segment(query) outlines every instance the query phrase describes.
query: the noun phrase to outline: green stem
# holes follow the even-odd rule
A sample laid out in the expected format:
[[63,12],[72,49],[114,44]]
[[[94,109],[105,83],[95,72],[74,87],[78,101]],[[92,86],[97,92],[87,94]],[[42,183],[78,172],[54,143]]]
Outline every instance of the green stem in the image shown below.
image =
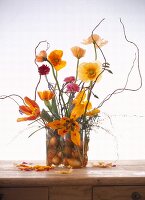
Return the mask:
[[79,57],[77,60],[77,65],[76,74],[75,83],[77,81],[78,73],[79,60]]
[[90,100],[92,89],[93,83],[94,82],[90,81],[90,88],[89,86],[90,90],[89,88],[87,98],[87,103],[85,109],[85,111],[83,115],[83,124],[86,124],[86,114],[88,106]]
[[52,63],[47,60],[51,66],[52,67],[52,71],[54,78],[56,82],[56,84],[58,88],[60,96],[62,100],[63,104],[64,107],[66,112],[66,116],[68,117],[68,113],[65,103],[61,90],[58,82],[57,75],[55,73],[53,65],[51,64]]
[[47,107],[54,118],[59,119],[60,118],[59,115],[54,113],[52,107],[52,106],[49,101],[44,101],[44,102],[46,106]]
[[97,60],[97,51],[96,46],[96,42],[93,42],[95,54],[95,60]]

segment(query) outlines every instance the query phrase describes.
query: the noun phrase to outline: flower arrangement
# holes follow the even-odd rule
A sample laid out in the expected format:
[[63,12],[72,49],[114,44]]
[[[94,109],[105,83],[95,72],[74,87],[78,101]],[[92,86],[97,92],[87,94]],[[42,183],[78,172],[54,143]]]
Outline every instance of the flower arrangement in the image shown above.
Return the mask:
[[[99,118],[100,108],[112,95],[122,92],[125,90],[134,90],[127,88],[128,79],[132,69],[127,77],[127,81],[124,88],[115,90],[110,94],[98,105],[92,108],[91,98],[99,98],[95,92],[95,87],[103,77],[104,72],[112,73],[110,66],[105,57],[102,48],[108,41],[93,33],[103,20],[94,28],[94,29],[89,37],[82,42],[83,45],[92,45],[94,53],[94,60],[90,60],[87,62],[81,62],[86,53],[87,53],[85,49],[78,46],[71,47],[71,51],[72,55],[76,61],[76,69],[75,74],[70,74],[69,76],[65,77],[62,83],[59,80],[59,71],[67,66],[67,62],[63,58],[63,51],[58,49],[50,51],[49,44],[47,41],[41,41],[35,49],[35,63],[38,69],[39,79],[35,89],[35,96],[33,100],[27,96],[23,99],[18,95],[23,101],[23,105],[19,105],[19,111],[23,115],[16,120],[19,122],[31,120],[40,124],[42,126],[39,130],[43,128],[47,131],[47,165],[58,165],[62,164],[66,166],[70,166],[76,168],[86,166],[88,160],[87,155],[90,133],[90,131]],[[41,81],[43,75],[46,79],[49,88],[39,92],[38,87]],[[44,102],[45,108],[41,109],[37,102],[37,96]],[[47,47],[45,50],[43,48],[39,53],[37,50],[41,43],[46,43]],[[126,40],[136,46],[138,55],[137,60],[139,57],[139,52],[138,48],[134,43],[127,40],[123,23],[122,22],[124,33]],[[104,59],[103,63],[99,61],[98,55],[98,51],[100,51]],[[8,97],[12,98],[13,94],[8,96],[1,96],[1,100]],[[49,80],[49,76],[53,77],[54,81],[52,84]],[[141,84],[135,91],[141,88]],[[138,68],[139,74],[140,74],[139,66]]]

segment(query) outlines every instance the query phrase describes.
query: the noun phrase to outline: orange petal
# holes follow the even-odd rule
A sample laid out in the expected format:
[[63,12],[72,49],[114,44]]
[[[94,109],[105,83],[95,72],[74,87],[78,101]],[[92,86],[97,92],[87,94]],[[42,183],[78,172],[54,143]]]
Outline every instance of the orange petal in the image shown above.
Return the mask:
[[83,114],[84,114],[85,109],[85,105],[83,104],[79,104],[75,105],[71,113],[70,119],[71,118],[75,120],[81,116]]
[[55,50],[52,52],[60,58],[63,56],[63,51],[61,50]]
[[63,55],[63,51],[61,50],[55,50],[51,52],[48,56],[48,61],[49,59],[50,63],[51,61],[54,66],[56,62],[57,64],[61,59],[61,58]]
[[27,105],[31,107],[29,108],[39,108],[38,104],[33,100],[29,99],[31,98],[25,97],[24,100]]
[[86,51],[86,50],[77,46],[75,46],[71,48],[71,50],[74,56],[79,59],[83,57]]
[[97,163],[93,163],[93,167],[103,168],[107,168],[116,167],[116,165],[110,162],[110,163],[103,162],[99,162]]
[[38,62],[42,62],[46,60],[47,56],[47,55],[46,51],[42,50],[44,51],[40,51],[39,55],[36,56],[36,61]]
[[60,61],[62,62],[58,65],[54,66],[55,70],[58,71],[66,66],[66,61]]
[[54,97],[54,93],[52,91],[48,90],[49,91],[42,91],[44,92],[39,91],[38,94],[41,100],[47,100],[47,101],[52,99]]
[[60,120],[55,120],[52,122],[50,122],[45,125],[53,129],[58,129],[62,127]]
[[74,144],[78,146],[80,146],[80,133],[76,131],[72,131],[71,134],[71,139]]
[[18,118],[17,121],[18,122],[32,120],[34,120],[38,117],[34,116],[30,116],[28,117]]
[[92,105],[90,101],[88,104],[88,101],[86,101],[84,102],[85,108],[87,105],[87,110],[91,110],[92,109]]
[[23,113],[25,113],[27,115],[31,115],[32,114],[32,110],[27,106],[21,105],[23,106],[19,106],[19,110]]
[[59,135],[63,136],[68,133],[68,130],[65,128],[61,128],[63,129],[59,129],[58,132]]
[[80,91],[77,95],[73,101],[73,104],[79,104],[84,101],[85,97],[86,99],[86,94],[84,89]]
[[39,56],[36,56],[36,61],[39,62],[43,62],[44,60],[44,58]]

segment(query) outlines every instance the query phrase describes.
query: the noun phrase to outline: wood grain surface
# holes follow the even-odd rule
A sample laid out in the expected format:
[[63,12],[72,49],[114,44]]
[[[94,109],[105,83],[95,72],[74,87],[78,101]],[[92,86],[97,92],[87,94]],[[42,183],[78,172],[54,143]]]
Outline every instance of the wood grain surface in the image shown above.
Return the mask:
[[[53,200],[114,200],[137,200],[145,200],[145,161],[119,161],[116,163],[116,167],[108,168],[103,168],[93,167],[92,162],[85,168],[79,169],[75,169],[69,174],[59,174],[58,171],[65,170],[61,168],[57,168],[49,171],[38,172],[34,171],[21,171],[15,166],[22,161],[0,161],[0,200]],[[45,164],[41,161],[35,161],[34,164]]]
[[102,187],[97,187],[93,188],[93,200],[125,200],[145,200],[145,186],[106,186],[104,187],[100,186]]
[[[116,163],[116,167],[108,168],[86,167],[87,168],[78,169],[74,169],[71,174],[58,174],[57,175],[56,170],[62,170],[60,169],[54,169],[47,172],[24,171],[20,171],[16,166],[17,163],[20,163],[20,161],[0,161],[0,187],[25,187],[25,186],[29,187],[30,186],[34,187],[43,186],[56,186],[71,185],[88,185],[86,186],[91,185],[93,186],[98,185],[145,185],[145,161],[120,161]],[[40,160],[38,163],[40,164]]]

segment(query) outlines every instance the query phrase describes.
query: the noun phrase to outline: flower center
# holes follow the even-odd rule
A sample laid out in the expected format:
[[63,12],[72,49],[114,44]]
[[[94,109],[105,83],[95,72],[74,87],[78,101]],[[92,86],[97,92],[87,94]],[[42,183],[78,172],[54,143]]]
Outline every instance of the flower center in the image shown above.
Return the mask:
[[72,119],[68,120],[65,121],[67,122],[63,125],[65,126],[67,130],[69,130],[73,131],[76,125],[74,120]]
[[54,66],[58,65],[60,63],[61,59],[60,59],[56,57],[57,58],[55,58],[51,61]]
[[39,115],[38,114],[38,108],[34,108],[32,111],[32,115],[35,116]]
[[96,74],[94,69],[89,69],[88,74],[88,75],[90,78],[95,76]]

